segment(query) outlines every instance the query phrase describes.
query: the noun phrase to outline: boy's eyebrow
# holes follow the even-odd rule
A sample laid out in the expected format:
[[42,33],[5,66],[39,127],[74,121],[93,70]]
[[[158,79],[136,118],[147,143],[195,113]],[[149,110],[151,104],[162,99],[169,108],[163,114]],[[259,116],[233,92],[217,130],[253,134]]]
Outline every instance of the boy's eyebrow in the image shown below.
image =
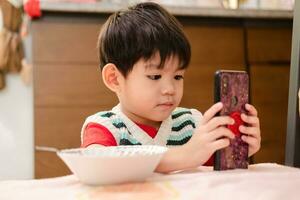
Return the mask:
[[160,64],[150,63],[149,63],[145,65],[145,68],[148,69],[160,69]]
[[[148,63],[150,64],[147,64],[145,65],[146,69],[158,69],[162,70],[164,68],[160,68],[160,64]],[[185,71],[185,69],[180,67],[179,65],[178,68],[174,71],[176,72],[181,71]]]
[[147,63],[145,66],[147,68],[159,68],[160,64],[151,63]]

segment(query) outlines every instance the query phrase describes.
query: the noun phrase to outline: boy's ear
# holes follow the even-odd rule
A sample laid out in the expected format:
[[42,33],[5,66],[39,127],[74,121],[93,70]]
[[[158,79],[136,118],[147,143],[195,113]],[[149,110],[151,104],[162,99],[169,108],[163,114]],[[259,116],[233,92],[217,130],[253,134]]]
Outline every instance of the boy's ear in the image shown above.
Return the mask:
[[120,83],[119,81],[122,75],[114,64],[110,63],[109,63],[105,65],[102,70],[102,78],[104,83],[108,88],[114,92],[118,92],[120,88]]

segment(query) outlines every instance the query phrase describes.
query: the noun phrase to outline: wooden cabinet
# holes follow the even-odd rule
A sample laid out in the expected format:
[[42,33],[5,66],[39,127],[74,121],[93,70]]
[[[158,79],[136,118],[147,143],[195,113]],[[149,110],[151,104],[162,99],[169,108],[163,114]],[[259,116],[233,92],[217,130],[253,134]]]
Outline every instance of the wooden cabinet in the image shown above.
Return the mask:
[[243,30],[241,27],[231,26],[221,24],[217,26],[213,26],[198,24],[188,24],[184,26],[184,30],[191,44],[192,49],[192,53],[190,65],[186,73],[185,82],[184,95],[181,104],[182,106],[187,107],[196,108],[203,112],[211,106],[213,102],[214,74],[217,69],[246,70],[244,54],[244,45]]
[[289,27],[276,27],[251,27],[247,29],[247,36],[249,65],[251,81],[251,85],[252,103],[258,108],[261,125],[261,132],[262,138],[261,149],[254,157],[254,162],[274,162],[284,164],[287,120],[288,97],[289,75],[289,70],[290,66],[292,29]]
[[[250,74],[252,103],[259,109],[262,131],[262,149],[254,158],[254,162],[274,162],[283,163],[284,158],[285,135],[289,69],[291,34],[291,25],[282,27],[277,23],[276,27],[268,26],[268,28],[252,26],[248,27],[245,19],[206,18],[196,17],[191,18],[179,17],[192,47],[192,57],[190,65],[185,77],[185,90],[181,106],[196,108],[203,112],[213,104],[213,77],[216,70],[221,69],[248,70]],[[34,78],[34,99],[35,145],[55,147],[61,149],[79,147],[81,127],[86,117],[98,111],[109,109],[117,103],[117,97],[105,87],[101,79],[96,46],[98,33],[107,16],[92,14],[88,15],[80,14],[55,14],[46,12],[41,19],[36,20],[32,23]],[[70,172],[60,159],[53,153],[35,151],[35,178],[43,178],[64,175]],[[268,24],[273,24],[272,20]]]
[[249,63],[270,63],[275,65],[282,63],[289,63],[291,56],[291,47],[292,31],[291,27],[280,27],[274,26],[276,27],[270,27],[266,28],[262,27],[251,27],[247,28],[247,33],[248,55]]

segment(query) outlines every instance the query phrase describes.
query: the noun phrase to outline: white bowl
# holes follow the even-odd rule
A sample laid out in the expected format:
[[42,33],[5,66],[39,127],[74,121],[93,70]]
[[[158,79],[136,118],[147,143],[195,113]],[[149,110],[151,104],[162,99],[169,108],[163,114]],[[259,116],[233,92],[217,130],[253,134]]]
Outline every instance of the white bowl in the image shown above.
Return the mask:
[[80,148],[76,149],[66,149],[57,152],[58,156],[62,159],[73,173],[77,176],[79,180],[86,184],[93,185],[98,185],[113,184],[136,181],[142,181],[152,175],[160,160],[163,154],[167,151],[168,147],[149,145],[135,145],[131,146],[122,146],[108,147],[90,148],[84,149]]

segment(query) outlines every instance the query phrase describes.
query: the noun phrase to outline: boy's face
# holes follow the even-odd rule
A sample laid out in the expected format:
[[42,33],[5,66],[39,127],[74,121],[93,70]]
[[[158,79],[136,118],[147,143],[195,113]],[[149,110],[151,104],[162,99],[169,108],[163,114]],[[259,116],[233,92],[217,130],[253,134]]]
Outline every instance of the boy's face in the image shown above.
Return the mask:
[[185,70],[179,70],[179,61],[176,56],[172,56],[166,59],[163,69],[158,69],[160,62],[160,56],[157,52],[153,57],[146,61],[144,59],[140,59],[133,67],[132,71],[128,73],[127,78],[121,77],[120,80],[120,88],[118,95],[121,105],[122,110],[129,118],[135,122],[159,127],[161,121],[165,120],[180,103],[183,93],[183,78]]

